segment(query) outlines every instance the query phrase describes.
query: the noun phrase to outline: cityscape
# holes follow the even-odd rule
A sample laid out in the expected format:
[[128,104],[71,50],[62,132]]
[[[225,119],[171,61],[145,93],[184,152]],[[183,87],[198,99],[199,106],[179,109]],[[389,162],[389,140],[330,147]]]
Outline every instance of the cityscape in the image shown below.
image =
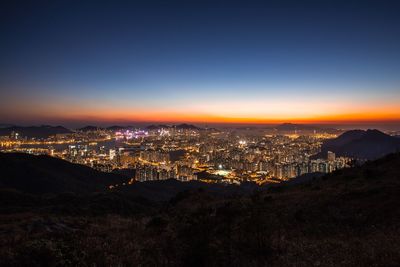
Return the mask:
[[[44,139],[27,138],[17,132],[11,132],[10,136],[1,136],[0,148],[4,152],[20,152],[38,155],[42,154],[60,158],[75,163],[86,165],[104,172],[111,172],[119,169],[132,170],[134,174],[130,183],[148,181],[174,179],[181,181],[199,180],[210,183],[239,184],[246,182],[254,182],[260,185],[267,183],[276,183],[309,173],[329,173],[335,170],[349,167],[353,159],[348,157],[335,157],[335,153],[330,151],[322,158],[313,158],[320,150],[322,142],[327,139],[336,137],[342,131],[323,130],[278,132],[278,129],[262,130],[256,134],[251,130],[243,130],[207,128],[203,129],[192,125],[183,124],[171,126],[164,125],[158,126],[153,125],[142,129],[122,128],[118,130],[93,127],[85,128],[69,133],[57,134]],[[111,188],[119,185],[110,185]]]
[[356,267],[400,267],[400,0],[390,0],[129,0],[4,0],[0,5],[0,267],[226,267]]

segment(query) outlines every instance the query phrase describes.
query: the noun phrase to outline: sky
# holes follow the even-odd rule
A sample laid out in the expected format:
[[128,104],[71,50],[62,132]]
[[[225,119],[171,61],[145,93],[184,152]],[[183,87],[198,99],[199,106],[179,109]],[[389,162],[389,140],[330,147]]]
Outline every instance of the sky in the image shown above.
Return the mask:
[[242,123],[356,123],[365,122],[400,123],[400,10],[399,1],[153,1],[2,1],[0,8],[0,123],[82,125],[90,123],[105,124],[144,122]]

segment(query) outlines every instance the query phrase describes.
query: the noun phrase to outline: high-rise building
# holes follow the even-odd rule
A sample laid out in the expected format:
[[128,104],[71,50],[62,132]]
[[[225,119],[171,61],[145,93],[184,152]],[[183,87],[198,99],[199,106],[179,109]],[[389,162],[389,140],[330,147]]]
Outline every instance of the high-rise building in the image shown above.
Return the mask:
[[334,152],[328,151],[327,154],[327,160],[330,162],[336,161],[335,160],[336,157]]
[[116,150],[114,149],[110,149],[109,152],[109,159],[112,160],[115,158],[116,154]]

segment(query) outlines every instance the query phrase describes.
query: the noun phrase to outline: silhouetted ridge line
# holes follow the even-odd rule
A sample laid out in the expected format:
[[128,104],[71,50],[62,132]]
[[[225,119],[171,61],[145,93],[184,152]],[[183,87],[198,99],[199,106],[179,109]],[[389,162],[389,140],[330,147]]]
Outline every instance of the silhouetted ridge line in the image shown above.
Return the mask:
[[63,134],[72,133],[72,131],[62,126],[55,126],[44,125],[40,126],[31,126],[25,127],[19,126],[15,126],[3,128],[0,128],[0,136],[7,136],[11,135],[12,132],[18,133],[20,137],[37,138],[47,138],[54,135],[59,134]]
[[395,137],[390,136],[376,129],[370,129],[368,130],[352,130],[346,132],[334,139],[326,140],[321,147],[321,152],[315,157],[326,157],[326,153],[330,151],[334,152],[338,156],[345,156],[360,159],[367,159],[369,160],[378,158],[390,153],[396,152],[400,150],[400,139]]
[[37,156],[28,154],[16,153],[0,153],[0,170],[1,174],[0,181],[1,188],[11,188],[22,192],[35,194],[50,193],[72,192],[79,193],[87,193],[97,191],[105,191],[109,185],[125,182],[128,180],[125,176],[112,173],[105,173],[98,171],[86,166],[71,163],[61,159],[43,155]]

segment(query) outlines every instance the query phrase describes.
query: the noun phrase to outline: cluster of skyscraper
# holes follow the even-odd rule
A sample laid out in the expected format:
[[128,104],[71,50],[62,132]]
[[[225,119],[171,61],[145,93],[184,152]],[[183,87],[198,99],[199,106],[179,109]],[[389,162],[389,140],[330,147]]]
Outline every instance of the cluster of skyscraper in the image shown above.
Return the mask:
[[279,180],[286,180],[303,174],[317,172],[327,173],[348,166],[349,158],[335,157],[334,153],[328,152],[327,158],[313,159],[313,155],[320,152],[321,142],[330,135],[310,133],[302,135],[294,134],[268,134],[261,132],[255,134],[251,131],[220,130],[210,129],[166,129],[154,127],[145,131],[140,129],[121,131],[116,131],[97,129],[84,132],[80,131],[68,134],[62,134],[43,140],[15,139],[16,133],[9,137],[2,137],[7,140],[7,147],[2,147],[2,151],[18,151],[37,154],[47,154],[65,159],[72,162],[87,165],[102,171],[110,172],[116,169],[130,169],[135,170],[134,180],[139,181],[162,180],[174,178],[183,181],[198,179],[209,182],[234,183],[240,183],[244,181],[253,181],[259,183],[275,182]]

